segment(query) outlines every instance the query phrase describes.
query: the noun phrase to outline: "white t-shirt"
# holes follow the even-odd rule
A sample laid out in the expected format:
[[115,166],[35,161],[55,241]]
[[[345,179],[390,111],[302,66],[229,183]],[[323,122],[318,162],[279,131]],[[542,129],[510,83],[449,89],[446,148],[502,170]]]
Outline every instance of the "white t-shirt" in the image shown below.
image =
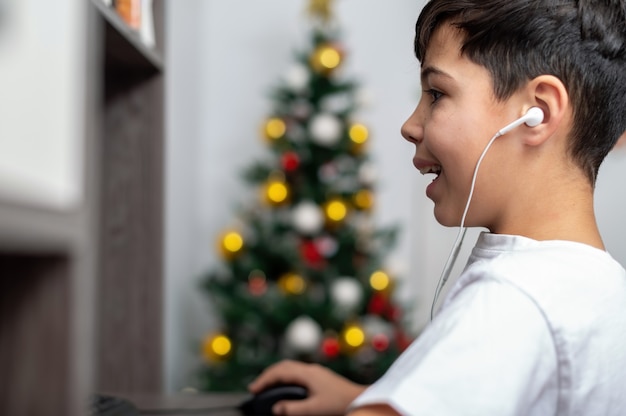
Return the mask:
[[437,316],[380,380],[371,386],[351,404],[351,408],[369,404],[386,403],[403,415],[481,415],[522,415],[526,416],[571,415],[599,416],[626,415],[626,272],[608,253],[580,243],[561,241],[537,241],[523,237],[482,233],[479,238],[465,269],[447,296]]

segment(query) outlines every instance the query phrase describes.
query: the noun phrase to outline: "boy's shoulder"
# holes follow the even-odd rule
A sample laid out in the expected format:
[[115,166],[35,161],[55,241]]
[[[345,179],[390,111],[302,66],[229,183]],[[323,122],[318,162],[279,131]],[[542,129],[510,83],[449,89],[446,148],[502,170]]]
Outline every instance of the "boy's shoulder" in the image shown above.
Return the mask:
[[[626,270],[605,251],[580,243],[568,241],[538,241],[518,236],[505,236],[485,233],[480,237],[467,266],[453,290],[458,293],[470,285],[492,285],[497,290],[498,285],[512,288],[537,306],[548,320],[553,320],[560,325],[576,327],[580,322],[590,319],[601,319],[611,311],[622,316],[626,331],[626,310],[622,305],[626,304]],[[606,295],[611,293],[610,300]]]

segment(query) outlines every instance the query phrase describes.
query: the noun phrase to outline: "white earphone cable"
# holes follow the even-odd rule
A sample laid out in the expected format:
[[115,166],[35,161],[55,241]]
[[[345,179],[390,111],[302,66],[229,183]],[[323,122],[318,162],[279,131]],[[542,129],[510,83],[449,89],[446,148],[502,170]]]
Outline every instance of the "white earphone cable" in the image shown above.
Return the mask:
[[459,253],[467,229],[465,226],[465,221],[471,202],[474,191],[478,170],[488,150],[496,139],[502,135],[502,131],[498,131],[490,140],[484,149],[478,160],[474,170],[468,197],[461,220],[459,231],[439,279],[431,307],[430,317],[432,322],[434,315],[434,309],[441,292],[448,279]]

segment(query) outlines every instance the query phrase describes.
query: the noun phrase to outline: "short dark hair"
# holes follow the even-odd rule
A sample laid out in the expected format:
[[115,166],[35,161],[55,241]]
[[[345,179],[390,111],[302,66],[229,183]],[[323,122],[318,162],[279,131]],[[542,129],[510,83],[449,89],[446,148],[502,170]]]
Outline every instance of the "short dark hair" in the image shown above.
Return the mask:
[[570,155],[579,165],[594,185],[601,163],[626,129],[626,0],[431,0],[424,7],[416,23],[415,52],[418,60],[422,61],[434,30],[444,22],[453,24],[465,34],[462,53],[472,61],[486,68],[492,76],[493,90],[497,99],[503,100],[509,97],[526,82],[540,75],[549,74],[557,77],[564,83],[572,103],[574,119],[570,134]]

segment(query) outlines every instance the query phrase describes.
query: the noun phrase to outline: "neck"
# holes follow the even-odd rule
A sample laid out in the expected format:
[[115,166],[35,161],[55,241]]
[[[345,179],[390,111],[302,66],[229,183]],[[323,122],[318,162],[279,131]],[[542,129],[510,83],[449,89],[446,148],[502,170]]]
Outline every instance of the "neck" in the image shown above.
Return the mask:
[[596,221],[593,203],[593,187],[585,181],[584,185],[580,182],[574,186],[561,183],[561,186],[549,187],[540,190],[534,189],[532,195],[517,199],[518,205],[509,211],[513,213],[490,230],[495,233],[520,235],[537,240],[562,240],[579,242],[605,251],[605,248]]

